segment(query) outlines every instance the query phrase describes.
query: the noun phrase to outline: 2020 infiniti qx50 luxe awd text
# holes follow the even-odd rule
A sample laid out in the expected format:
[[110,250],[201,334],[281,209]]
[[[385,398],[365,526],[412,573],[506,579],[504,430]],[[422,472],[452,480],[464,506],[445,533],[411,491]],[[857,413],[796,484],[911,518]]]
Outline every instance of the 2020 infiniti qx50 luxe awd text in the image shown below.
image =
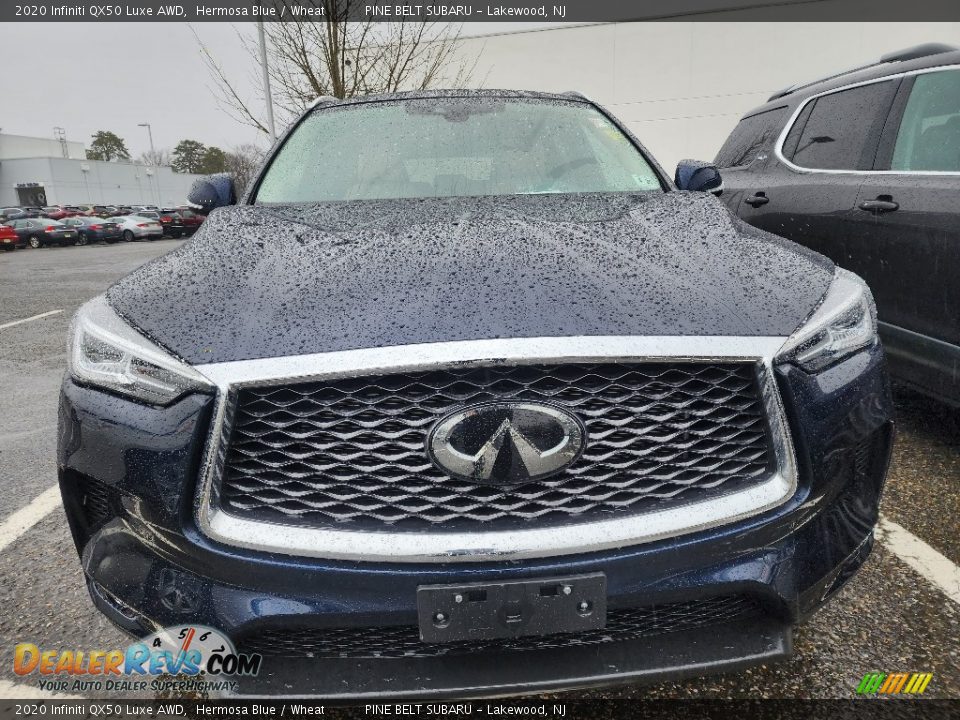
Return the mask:
[[740,222],[714,196],[721,181],[714,167],[684,160],[673,182],[614,117],[578,94],[436,91],[318,103],[291,128],[238,205],[229,178],[217,175],[196,185],[191,201],[215,209],[192,241],[136,271],[78,310],[72,329],[69,372],[63,383],[58,464],[64,502],[94,602],[111,620],[134,634],[188,622],[219,628],[243,650],[264,654],[263,671],[240,682],[241,693],[483,695],[695,674],[777,659],[791,653],[791,629],[841,587],[868,555],[891,443],[891,406],[870,292],[861,280],[817,254]]

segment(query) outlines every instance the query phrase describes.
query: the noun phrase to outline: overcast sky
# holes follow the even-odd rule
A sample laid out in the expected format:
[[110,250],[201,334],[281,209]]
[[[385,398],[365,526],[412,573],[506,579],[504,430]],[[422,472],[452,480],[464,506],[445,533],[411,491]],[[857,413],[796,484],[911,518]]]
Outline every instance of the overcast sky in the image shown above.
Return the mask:
[[[250,127],[234,120],[220,108],[196,39],[186,23],[24,23],[0,28],[5,69],[0,75],[0,129],[5,133],[52,137],[54,125],[66,128],[67,139],[89,145],[91,135],[100,129],[111,130],[123,138],[134,158],[150,148],[146,129],[137,123],[151,123],[155,147],[170,149],[185,137],[225,148],[250,141],[266,146],[266,139]],[[198,23],[192,26],[218,63],[225,68],[245,95],[257,103],[254,81],[260,67],[251,63],[237,36],[237,31],[254,34],[254,24]],[[463,34],[478,34],[535,27],[546,23],[466,23]]]

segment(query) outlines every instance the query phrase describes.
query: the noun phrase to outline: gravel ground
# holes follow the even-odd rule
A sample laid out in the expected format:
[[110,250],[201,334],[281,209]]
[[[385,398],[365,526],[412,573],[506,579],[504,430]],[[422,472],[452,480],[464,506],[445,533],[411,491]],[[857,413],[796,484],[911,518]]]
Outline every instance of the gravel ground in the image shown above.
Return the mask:
[[[562,697],[685,698],[738,697],[761,698],[851,698],[862,674],[871,671],[923,671],[935,673],[925,698],[960,698],[960,608],[879,543],[863,569],[829,605],[795,633],[795,657],[775,666],[761,666],[740,673],[644,687],[629,686],[566,695]],[[0,487],[0,522],[55,483],[54,455],[57,395],[64,365],[64,340],[71,314],[77,306],[140,264],[179,245],[179,240],[77,248],[25,250],[0,255],[0,324],[57,309],[63,313],[0,330]],[[125,645],[123,636],[94,610],[83,586],[81,569],[59,507],[0,554],[0,681],[21,682],[12,672],[11,656],[14,643],[28,640],[47,647],[108,648]],[[960,414],[899,387],[896,393],[899,432],[882,512],[956,563],[960,562],[957,518],[960,514]]]

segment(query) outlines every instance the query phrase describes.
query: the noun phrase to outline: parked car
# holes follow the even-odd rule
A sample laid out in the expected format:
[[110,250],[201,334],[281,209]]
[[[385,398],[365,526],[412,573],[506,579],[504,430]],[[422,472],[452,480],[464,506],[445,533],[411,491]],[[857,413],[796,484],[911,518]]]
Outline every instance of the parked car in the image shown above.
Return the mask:
[[880,333],[889,355],[892,374],[921,391],[953,405],[960,405],[960,301],[955,273],[960,266],[960,52],[950,46],[926,45],[887,55],[878,63],[775,94],[767,103],[745,115],[715,158],[725,177],[724,201],[746,222],[812,248],[865,279],[876,297]]
[[6,222],[11,220],[35,217],[39,217],[39,213],[24,208],[12,207],[0,209],[0,222]]
[[11,215],[15,217],[19,215],[23,212],[21,208],[15,207],[9,207],[7,208],[0,208],[0,222],[4,222],[11,218]]
[[76,230],[65,225],[59,221],[47,218],[30,218],[26,219],[18,219],[8,222],[20,239],[33,248],[39,248],[55,244],[61,246],[75,243],[79,237]]
[[791,625],[809,616],[853,575],[869,553],[891,444],[891,403],[869,290],[861,279],[820,255],[738,221],[715,196],[721,177],[707,163],[681,162],[674,184],[619,120],[579,95],[455,90],[331,100],[308,111],[277,146],[239,205],[229,176],[198,181],[188,200],[213,212],[192,242],[143,266],[79,309],[72,325],[70,368],[62,388],[57,466],[66,511],[93,601],[113,622],[135,634],[187,623],[214,627],[233,639],[239,651],[264,655],[260,675],[237,677],[239,693],[333,696],[509,694],[734,668],[789,656]]
[[75,206],[53,206],[43,208],[43,216],[50,219],[57,220],[61,220],[67,217],[73,217],[82,214],[81,210]]
[[94,217],[105,218],[110,217],[111,213],[116,211],[116,209],[105,205],[95,205],[89,206],[89,210],[84,213],[89,217]]
[[181,217],[176,212],[168,212],[143,210],[136,213],[141,217],[143,217],[158,221],[162,226],[164,235],[174,238],[179,238],[183,236],[184,232],[184,225]]
[[78,231],[77,245],[85,245],[89,243],[102,241],[111,244],[123,239],[121,226],[116,222],[97,217],[72,217],[62,221],[65,225],[73,227]]
[[5,251],[11,251],[19,247],[26,247],[26,241],[20,238],[11,226],[7,224],[0,224],[0,248]]
[[120,226],[123,239],[127,241],[132,241],[136,239],[154,240],[163,238],[163,228],[158,220],[135,215],[128,216],[119,216],[111,219]]
[[205,216],[188,207],[181,207],[174,209],[182,220],[185,234],[192,236],[202,225],[205,219]]

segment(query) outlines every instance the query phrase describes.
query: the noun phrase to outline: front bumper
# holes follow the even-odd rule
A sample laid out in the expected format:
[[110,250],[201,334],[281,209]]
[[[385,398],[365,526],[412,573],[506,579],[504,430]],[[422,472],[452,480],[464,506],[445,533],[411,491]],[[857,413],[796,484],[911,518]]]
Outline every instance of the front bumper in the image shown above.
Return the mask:
[[[426,584],[462,583],[604,572],[610,609],[631,608],[719,596],[744,595],[755,599],[761,613],[709,626],[599,645],[575,646],[530,652],[488,652],[457,657],[408,658],[266,658],[262,675],[241,681],[241,692],[298,695],[492,695],[706,673],[784,657],[790,652],[790,626],[811,614],[851,576],[868,555],[892,439],[891,406],[880,346],[874,346],[813,377],[788,365],[777,370],[777,380],[791,428],[799,473],[798,491],[787,502],[767,512],[717,528],[634,547],[574,556],[523,561],[416,565],[321,560],[265,553],[217,544],[198,531],[193,504],[213,398],[192,394],[168,408],[149,408],[65,381],[61,401],[59,468],[65,507],[96,605],[120,626],[138,635],[156,626],[189,622],[213,626],[238,639],[280,628],[345,628],[416,625],[416,587]],[[90,519],[90,481],[106,495],[100,515]]]

